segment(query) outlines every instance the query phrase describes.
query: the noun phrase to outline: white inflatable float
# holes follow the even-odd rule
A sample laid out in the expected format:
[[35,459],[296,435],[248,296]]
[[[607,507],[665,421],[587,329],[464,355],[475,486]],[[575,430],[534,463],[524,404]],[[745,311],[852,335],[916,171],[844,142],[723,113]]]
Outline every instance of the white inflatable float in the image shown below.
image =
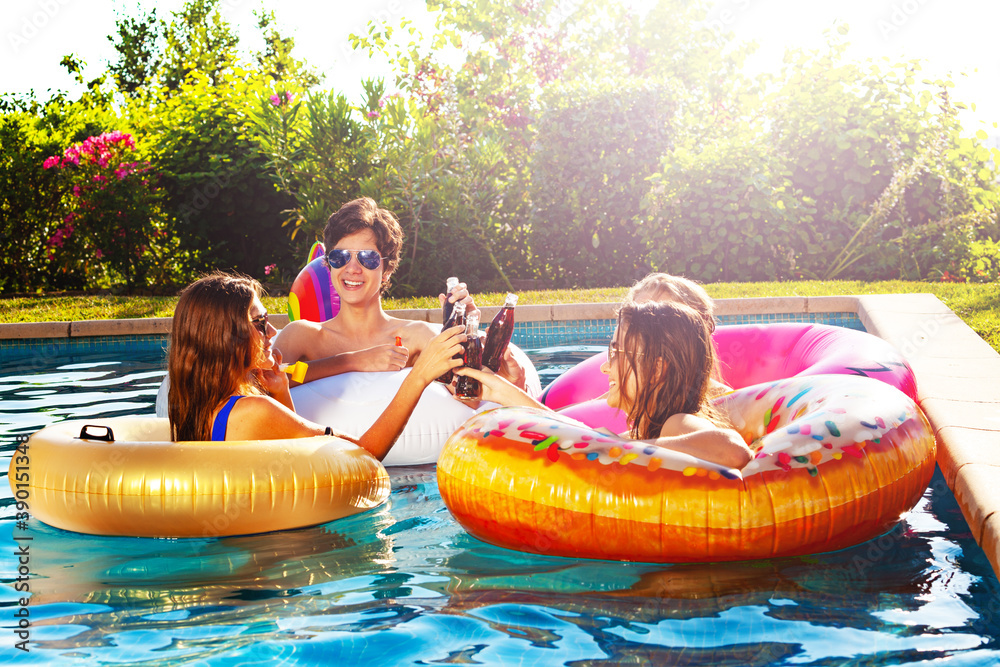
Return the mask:
[[[328,426],[355,437],[360,437],[380,416],[398,390],[409,369],[396,372],[350,372],[313,381],[292,388],[291,393],[297,413],[311,421]],[[467,420],[477,412],[497,407],[494,403],[484,403],[476,410],[455,399],[443,385],[435,382],[425,389],[406,426],[393,447],[382,462],[386,466],[399,466],[435,463],[447,439]],[[169,381],[166,377],[159,388],[156,403],[156,416],[166,417]]]

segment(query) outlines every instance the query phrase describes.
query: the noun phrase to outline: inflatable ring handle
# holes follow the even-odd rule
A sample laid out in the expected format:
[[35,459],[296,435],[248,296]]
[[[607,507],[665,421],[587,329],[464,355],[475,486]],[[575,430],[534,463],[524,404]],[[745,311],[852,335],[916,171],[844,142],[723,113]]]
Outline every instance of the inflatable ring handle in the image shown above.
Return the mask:
[[[107,442],[114,442],[115,440],[114,434],[110,426],[102,425],[86,424],[81,429],[78,439],[83,439]],[[104,429],[105,433],[102,435],[95,435],[88,432],[90,428],[99,429]]]

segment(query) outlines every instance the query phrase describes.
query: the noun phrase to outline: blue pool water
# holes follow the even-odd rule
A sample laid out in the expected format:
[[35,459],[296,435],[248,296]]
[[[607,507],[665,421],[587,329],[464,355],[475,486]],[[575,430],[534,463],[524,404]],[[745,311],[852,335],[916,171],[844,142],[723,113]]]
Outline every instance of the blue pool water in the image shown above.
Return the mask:
[[[675,665],[1000,665],[999,584],[939,472],[917,507],[893,531],[875,540],[838,553],[788,559],[722,564],[649,565],[536,556],[497,548],[473,539],[451,518],[438,493],[433,466],[389,468],[393,489],[387,504],[361,515],[302,530],[217,539],[174,540],[102,537],[68,533],[29,519],[27,530],[18,529],[9,485],[0,480],[0,662],[22,664],[259,664],[426,665],[460,663],[494,665],[670,664]],[[156,390],[163,375],[163,340],[147,339],[0,347],[0,426],[4,434],[0,463],[5,476],[14,437],[69,418],[152,414]],[[579,335],[520,330],[517,338],[548,377],[599,350],[610,336],[611,322]],[[30,536],[30,653],[15,649],[18,602],[15,534]]]

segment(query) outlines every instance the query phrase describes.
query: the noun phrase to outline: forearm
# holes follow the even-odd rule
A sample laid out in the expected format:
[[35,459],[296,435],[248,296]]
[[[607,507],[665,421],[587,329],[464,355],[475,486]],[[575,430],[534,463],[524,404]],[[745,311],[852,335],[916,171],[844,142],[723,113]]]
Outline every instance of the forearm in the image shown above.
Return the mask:
[[358,444],[381,461],[387,454],[401,433],[420,398],[426,384],[410,373],[403,381],[399,389],[389,404],[373,424],[358,440]]
[[735,430],[714,427],[678,435],[664,436],[644,442],[683,453],[731,468],[741,469],[752,459],[753,453]]
[[337,375],[348,372],[360,370],[357,361],[357,354],[353,352],[345,352],[314,360],[307,360],[308,366],[304,382],[308,382],[326,377]]

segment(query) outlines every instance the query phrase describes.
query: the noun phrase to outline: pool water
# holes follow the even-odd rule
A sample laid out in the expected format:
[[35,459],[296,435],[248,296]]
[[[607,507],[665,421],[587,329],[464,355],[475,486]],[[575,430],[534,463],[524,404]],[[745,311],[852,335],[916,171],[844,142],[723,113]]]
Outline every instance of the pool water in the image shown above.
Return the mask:
[[[393,488],[388,502],[372,511],[312,528],[240,537],[177,540],[98,537],[57,530],[32,519],[17,536],[30,536],[30,653],[17,649],[18,574],[15,508],[9,485],[0,481],[0,662],[23,664],[316,664],[429,665],[433,664],[538,665],[652,664],[691,665],[795,665],[1000,664],[999,584],[939,472],[917,507],[893,531],[873,541],[833,554],[742,563],[655,565],[545,557],[492,547],[468,535],[451,517],[439,495],[433,466],[389,468]],[[164,374],[162,344],[148,342],[126,352],[66,347],[4,354],[0,375],[0,425],[5,433],[0,462],[5,477],[14,437],[64,419],[152,413],[156,390]],[[529,349],[545,380],[599,350],[602,340]]]

